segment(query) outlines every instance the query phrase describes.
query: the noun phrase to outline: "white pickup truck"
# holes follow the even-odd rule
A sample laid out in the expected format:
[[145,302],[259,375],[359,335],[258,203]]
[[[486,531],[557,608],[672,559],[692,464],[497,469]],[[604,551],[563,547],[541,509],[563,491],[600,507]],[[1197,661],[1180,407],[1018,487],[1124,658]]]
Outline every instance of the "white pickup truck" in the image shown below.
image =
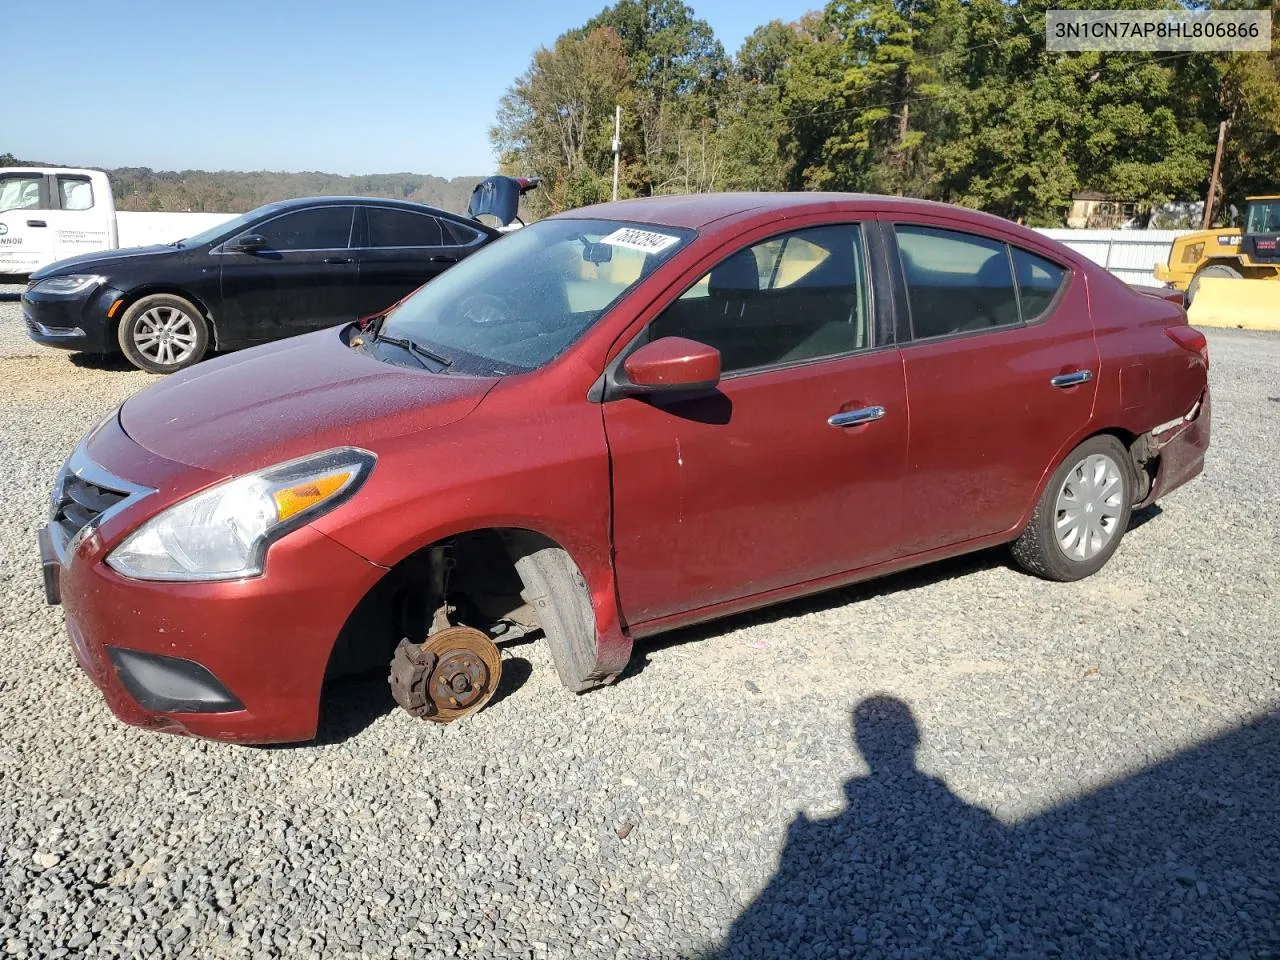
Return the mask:
[[25,276],[52,262],[80,254],[119,248],[119,235],[111,187],[106,173],[94,170],[63,168],[0,167],[0,275]]

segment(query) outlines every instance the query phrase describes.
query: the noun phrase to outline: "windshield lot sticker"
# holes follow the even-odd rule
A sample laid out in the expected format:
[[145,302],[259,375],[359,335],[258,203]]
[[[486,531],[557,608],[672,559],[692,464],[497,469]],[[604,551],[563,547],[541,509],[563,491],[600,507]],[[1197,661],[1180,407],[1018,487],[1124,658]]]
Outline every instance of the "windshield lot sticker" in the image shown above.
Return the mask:
[[679,237],[632,228],[622,228],[609,235],[602,238],[599,242],[610,245],[640,251],[646,253],[656,253],[678,242]]

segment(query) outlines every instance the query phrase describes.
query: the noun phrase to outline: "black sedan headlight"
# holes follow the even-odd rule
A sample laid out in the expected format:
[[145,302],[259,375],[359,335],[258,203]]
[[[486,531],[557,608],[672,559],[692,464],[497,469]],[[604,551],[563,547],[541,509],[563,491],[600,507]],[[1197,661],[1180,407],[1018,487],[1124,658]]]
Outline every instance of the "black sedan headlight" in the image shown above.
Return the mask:
[[44,295],[73,297],[88,292],[105,283],[106,278],[98,274],[76,275],[75,274],[48,278],[34,282],[28,288],[28,292],[37,292]]

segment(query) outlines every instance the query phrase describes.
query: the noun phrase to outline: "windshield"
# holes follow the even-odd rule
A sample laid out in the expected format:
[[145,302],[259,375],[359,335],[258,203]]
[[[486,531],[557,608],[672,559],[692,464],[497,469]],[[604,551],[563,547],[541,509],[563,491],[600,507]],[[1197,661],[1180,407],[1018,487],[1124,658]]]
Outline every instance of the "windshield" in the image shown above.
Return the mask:
[[185,247],[195,247],[238,232],[254,220],[278,208],[282,204],[276,203],[269,203],[237,216],[184,239],[178,242]]
[[486,375],[524,372],[544,365],[569,347],[609,308],[692,238],[693,231],[601,220],[545,220],[510,233],[431,281],[388,314],[379,335],[411,340],[450,360],[450,371]]
[[1280,232],[1280,200],[1256,201],[1249,204],[1245,234],[1267,234]]

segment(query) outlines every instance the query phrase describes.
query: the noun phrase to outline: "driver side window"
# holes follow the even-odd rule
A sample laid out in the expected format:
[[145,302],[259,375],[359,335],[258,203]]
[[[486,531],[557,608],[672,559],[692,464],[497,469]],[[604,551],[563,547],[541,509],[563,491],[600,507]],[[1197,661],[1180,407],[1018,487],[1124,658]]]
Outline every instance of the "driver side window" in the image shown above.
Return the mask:
[[0,211],[28,209],[42,209],[41,186],[44,180],[43,176],[30,174],[11,174],[0,176]]
[[866,263],[861,227],[853,223],[808,228],[777,236],[738,251],[721,261],[654,320],[650,328],[650,341],[667,336],[681,336],[713,346],[720,351],[722,374],[759,369],[851,353],[869,347],[869,304]]

